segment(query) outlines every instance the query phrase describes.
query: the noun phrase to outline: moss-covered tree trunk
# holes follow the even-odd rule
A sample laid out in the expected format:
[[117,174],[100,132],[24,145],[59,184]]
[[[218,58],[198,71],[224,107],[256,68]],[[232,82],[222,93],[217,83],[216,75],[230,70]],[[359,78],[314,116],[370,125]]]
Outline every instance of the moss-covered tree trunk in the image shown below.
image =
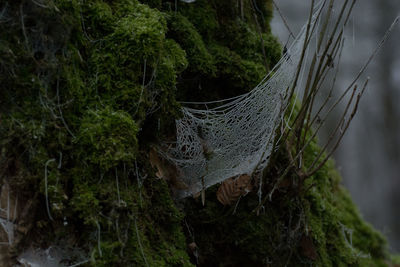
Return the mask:
[[[256,193],[252,191],[232,207],[220,204],[215,196],[216,186],[207,190],[205,207],[198,199],[175,200],[171,192],[174,180],[158,179],[149,161],[149,150],[163,141],[174,138],[174,119],[181,116],[178,101],[201,101],[231,97],[248,91],[258,83],[281,56],[281,47],[270,31],[269,24],[272,14],[271,0],[198,0],[193,3],[158,0],[116,0],[112,1],[56,0],[40,1],[15,0],[0,2],[0,108],[1,240],[1,266],[7,266],[19,262],[44,260],[37,249],[57,248],[61,267],[79,263],[90,266],[283,266],[384,266],[387,257],[384,239],[362,220],[341,184],[332,162],[301,184],[294,173],[288,175],[272,199],[258,215],[253,210],[258,204]],[[275,156],[265,174],[267,182],[262,190],[267,191],[276,179],[276,175],[288,160],[283,147]],[[311,157],[319,148],[313,144],[307,152]]]

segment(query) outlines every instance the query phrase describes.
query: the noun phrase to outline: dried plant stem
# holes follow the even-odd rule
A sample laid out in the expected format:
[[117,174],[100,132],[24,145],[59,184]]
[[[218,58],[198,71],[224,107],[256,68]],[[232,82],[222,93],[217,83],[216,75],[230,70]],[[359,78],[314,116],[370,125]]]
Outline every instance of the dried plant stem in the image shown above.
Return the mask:
[[353,92],[351,96],[339,121],[337,124],[336,128],[331,133],[326,143],[317,156],[309,168],[311,169],[318,161],[321,156],[331,143],[337,132],[342,126],[346,118],[346,116],[351,104],[354,97],[355,91],[356,93],[357,86],[354,86]]
[[[346,8],[348,4],[348,0],[346,0],[341,9],[339,16],[331,33],[329,33],[330,37],[327,42],[320,60],[319,60],[317,68],[314,75],[314,70],[316,62],[316,54],[314,54],[314,57],[308,73],[308,78],[303,96],[303,100],[301,110],[300,108],[298,119],[296,123],[295,131],[295,135],[292,135],[292,143],[297,136],[297,149],[299,149],[301,145],[301,131],[303,130],[303,126],[307,117],[307,112],[312,105],[312,100],[318,90],[318,85],[323,75],[323,71],[327,69],[322,66],[328,66],[328,51],[336,35],[337,30],[342,19],[344,15]],[[330,10],[320,36],[321,41],[319,45],[321,45],[323,37],[327,34],[326,29],[328,22],[329,22],[331,10]],[[350,8],[346,17],[348,17],[351,12],[356,0],[353,0]],[[336,40],[340,40],[340,34],[336,39]],[[345,23],[348,21],[346,19]],[[320,49],[318,47],[317,51]]]
[[[332,59],[331,57],[332,62],[326,61],[325,66],[323,71],[323,75],[321,78],[317,78],[320,80],[317,84],[316,89],[312,91],[310,95],[311,97],[311,101],[307,111],[306,110],[307,117],[305,121],[305,126],[303,127],[304,131],[302,140],[301,141],[298,145],[299,146],[303,145],[305,142],[306,137],[308,133],[311,129],[312,123],[315,121],[311,120],[311,117],[313,110],[315,98],[317,94],[320,90],[329,72],[326,68],[327,66],[328,68],[330,64],[334,64],[333,62],[333,58],[336,58],[339,49],[335,49],[340,47],[335,45],[334,50],[333,52],[332,50]],[[332,85],[329,95],[331,95],[333,89]],[[336,72],[334,78],[335,80],[337,75],[337,71]],[[340,39],[341,41],[341,34],[338,38],[338,40]],[[325,106],[323,105],[320,107],[322,108]],[[335,68],[338,70],[340,68]],[[329,99],[331,98],[326,98]]]
[[149,265],[145,256],[141,242],[141,241],[137,225],[136,218],[134,218],[134,221],[136,233],[139,246],[143,259],[147,267],[148,265],[149,267]]
[[102,257],[101,242],[101,229],[100,225],[98,221],[96,221],[97,231],[98,229],[97,233],[98,241],[98,246],[99,256]]
[[[289,92],[288,97],[288,99],[292,99],[299,79],[302,67],[304,63],[305,56],[308,49],[308,46],[310,42],[312,34],[311,33],[315,31],[316,24],[313,25],[313,27],[310,33],[310,23],[312,16],[312,11],[314,7],[314,2],[313,0],[310,10],[309,20],[308,20],[306,36],[303,46],[301,57],[298,65],[296,74],[292,85],[290,89],[288,88]],[[301,112],[303,106],[297,114],[291,127],[288,127],[289,129],[293,129],[293,127],[296,123],[297,122]],[[283,141],[287,139],[292,132],[293,131],[286,131],[286,132],[282,134],[282,139]],[[324,2],[322,7],[317,16],[316,20],[319,20],[322,12],[323,7],[326,3]],[[284,109],[285,110],[287,109],[287,105]]]
[[369,80],[367,80],[364,85],[362,91],[357,95],[357,99],[349,119],[347,121],[346,125],[331,151],[327,154],[320,164],[315,168],[309,171],[307,171],[306,176],[307,177],[311,176],[317,172],[326,162],[336,150],[341,141],[349,126],[357,111],[360,99],[364,92],[367,86]]
[[[333,105],[325,117],[316,130],[294,157],[290,153],[291,144],[287,142],[287,148],[289,151],[290,162],[279,178],[276,181],[272,189],[269,193],[259,204],[255,210],[258,212],[259,210],[265,203],[268,199],[271,200],[273,194],[277,188],[277,187],[282,181],[293,167],[298,168],[295,163],[301,156],[303,152],[314,139],[319,130],[324,124],[329,113],[336,107],[339,102],[338,102]],[[347,130],[349,124],[351,120],[355,114],[355,110],[357,109],[359,100],[367,85],[365,84],[362,91],[357,98],[357,102],[353,109],[351,117],[346,126],[345,130]],[[295,171],[300,177],[303,181],[305,178],[310,176],[309,173],[303,173],[300,169]],[[356,91],[356,86],[353,91],[353,94],[349,101],[350,104],[353,98]],[[323,162],[325,163],[327,159]]]
[[280,9],[274,0],[272,0],[272,2],[281,18],[284,23],[284,24],[290,35],[294,40],[296,38],[290,28],[287,22],[287,21],[283,15]]
[[24,4],[20,4],[20,10],[21,22],[21,26],[25,42],[26,47],[29,51],[30,50],[29,47],[28,37],[27,36],[24,22],[23,5]]
[[[365,71],[369,64],[379,51],[387,39],[389,37],[390,33],[398,22],[400,17],[397,17],[386,32],[384,36],[378,44],[374,51],[360,70],[358,74],[339,98],[333,105],[328,112],[328,114],[341,102],[344,97],[355,84],[360,77]],[[357,110],[353,110],[352,114],[343,131],[342,131],[338,141],[337,141],[332,150],[318,166],[313,170],[307,171],[307,176],[310,176],[323,166],[323,165],[334,152],[337,148],[345,133],[351,120],[355,114]],[[333,137],[344,121],[343,116],[342,117],[336,128],[329,138],[327,142],[319,154],[309,168],[311,170],[329,146],[333,140]],[[368,79],[365,83],[361,92],[358,96],[355,108],[358,106],[359,100],[368,84]]]
[[[299,62],[294,80],[290,90],[289,96],[288,100],[292,98],[299,79],[299,78],[303,64],[308,46],[311,34],[310,31],[311,22],[313,14],[314,4],[314,0],[312,0],[309,17],[308,20],[306,31],[306,37],[304,41],[303,47],[301,55]],[[321,7],[321,10],[317,17],[319,17],[321,13],[322,9]],[[313,30],[315,26],[316,25],[314,25]]]
[[[329,101],[332,97],[333,90],[335,86],[337,78],[338,73],[340,68],[339,68],[341,60],[342,53],[344,45],[344,40],[342,40],[342,43],[341,48],[339,54],[339,58],[337,64],[336,70],[334,75],[330,89],[327,96],[324,100],[323,102],[309,124],[309,128],[318,120],[320,120],[320,115],[322,111],[327,105]],[[309,129],[306,129],[307,133]]]
[[46,207],[49,219],[52,221],[54,221],[54,220],[51,215],[49,206],[48,193],[48,166],[50,163],[55,161],[54,157],[53,159],[48,160],[45,164],[45,174],[44,172],[45,180],[45,191]]
[[56,93],[59,113],[60,113],[60,117],[59,117],[64,125],[69,134],[74,138],[76,138],[75,136],[70,129],[67,124],[63,116],[63,114],[61,108],[59,92],[59,77],[57,80],[56,89]]

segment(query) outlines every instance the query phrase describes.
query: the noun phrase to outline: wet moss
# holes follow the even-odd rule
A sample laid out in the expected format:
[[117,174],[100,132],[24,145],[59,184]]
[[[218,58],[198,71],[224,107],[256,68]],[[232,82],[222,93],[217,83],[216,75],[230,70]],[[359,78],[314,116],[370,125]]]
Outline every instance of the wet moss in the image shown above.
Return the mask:
[[393,263],[394,264],[395,264],[399,265],[400,263],[400,255],[393,255],[391,258],[391,259]]
[[[289,183],[281,186],[258,216],[255,211],[258,204],[258,197],[256,192],[250,193],[239,200],[236,207],[224,207],[215,199],[216,187],[209,190],[205,207],[202,206],[199,200],[187,200],[185,209],[187,221],[195,235],[190,237],[194,239],[199,247],[199,260],[201,266],[241,266],[247,264],[258,266],[269,264],[273,266],[305,266],[309,265],[324,266],[384,266],[388,257],[385,239],[369,225],[361,217],[346,191],[340,184],[340,177],[334,169],[334,165],[331,161],[313,176],[307,179],[304,185],[297,183],[295,174],[291,174],[288,179]],[[269,179],[264,187],[266,193],[272,188],[275,174],[270,170],[266,175]],[[318,146],[314,143],[306,153],[312,154],[318,153]],[[279,154],[278,161],[282,162],[286,160],[283,154]]]
[[191,22],[184,16],[179,13],[175,13],[171,12],[168,16],[168,36],[178,42],[185,51],[186,51],[188,60],[189,61],[188,70],[194,73],[198,73],[206,75],[213,75],[216,70],[214,64],[213,59],[206,47],[201,36],[197,30]]
[[[167,17],[169,30],[166,35],[175,40],[187,53],[189,63],[188,67],[180,76],[177,84],[179,100],[191,101],[212,100],[230,97],[245,93],[256,85],[264,75],[279,59],[281,55],[280,45],[275,37],[271,33],[268,24],[272,14],[271,2],[266,1],[244,2],[228,1],[210,1],[200,0],[190,4],[179,3],[176,12],[172,9]],[[167,10],[171,10],[166,3],[163,7]],[[240,11],[243,4],[243,17]],[[259,20],[257,25],[255,18]]]
[[226,87],[235,91],[230,93],[225,93],[232,96],[236,95],[247,86],[252,86],[249,88],[254,88],[260,81],[265,75],[266,71],[265,66],[258,62],[262,62],[262,60],[258,61],[247,60],[243,58],[235,52],[226,47],[216,45],[211,47],[211,51],[212,51],[215,58],[216,65],[218,69],[218,79],[226,81]]
[[[56,0],[48,2],[46,8],[32,1],[7,1],[1,6],[0,69],[0,132],[2,183],[7,182],[25,199],[32,199],[31,227],[20,239],[14,250],[18,252],[31,245],[47,247],[60,240],[67,240],[68,245],[85,250],[91,266],[194,266],[197,253],[187,250],[187,244],[194,242],[198,245],[199,266],[285,265],[304,265],[311,264],[327,266],[381,264],[386,256],[383,238],[362,220],[347,194],[339,185],[339,178],[331,165],[325,167],[305,183],[311,190],[301,190],[293,173],[289,175],[290,186],[281,187],[259,216],[252,210],[258,205],[258,196],[253,192],[242,198],[236,208],[223,207],[215,198],[216,187],[207,190],[206,207],[202,206],[199,200],[188,199],[175,204],[166,180],[157,179],[148,159],[148,148],[174,135],[174,120],[180,117],[180,106],[177,100],[213,100],[241,94],[251,90],[281,57],[281,46],[268,28],[272,13],[271,1],[211,1],[201,0],[188,4],[178,1],[145,1],[129,0],[101,1]],[[278,171],[288,162],[283,149],[266,173],[265,193],[270,188]],[[319,149],[315,143],[307,154],[311,155]]]
[[[146,163],[147,153],[141,148],[149,145],[145,142],[151,137],[139,138],[139,133],[148,130],[143,128],[149,118],[163,126],[165,121],[170,121],[179,115],[179,106],[174,97],[176,80],[179,73],[186,69],[188,63],[185,51],[175,41],[166,38],[167,25],[164,13],[135,1],[92,1],[88,3],[58,0],[50,3],[47,9],[30,2],[10,2],[3,6],[6,19],[0,25],[4,34],[1,40],[1,49],[7,53],[0,59],[2,75],[1,106],[2,123],[0,127],[3,157],[13,161],[18,158],[19,169],[24,169],[24,176],[11,171],[7,173],[15,191],[23,190],[27,198],[36,198],[38,207],[45,208],[48,197],[49,212],[37,212],[34,217],[35,222],[52,230],[56,235],[40,230],[30,232],[18,245],[21,250],[35,239],[35,244],[44,247],[67,235],[74,236],[74,245],[86,250],[94,266],[114,264],[144,265],[144,257],[151,266],[190,265],[183,233],[180,228],[181,214],[174,206],[167,187],[164,181],[155,181],[151,167]],[[157,213],[148,213],[153,207]],[[158,198],[170,201],[158,202]],[[2,161],[3,166],[9,163]]]
[[90,163],[99,166],[102,170],[107,171],[122,163],[130,163],[136,159],[138,151],[138,141],[136,136],[139,129],[137,125],[128,113],[121,111],[115,111],[108,107],[101,110],[89,110],[83,116],[78,134],[75,141],[78,146],[82,148],[82,152],[79,156]]

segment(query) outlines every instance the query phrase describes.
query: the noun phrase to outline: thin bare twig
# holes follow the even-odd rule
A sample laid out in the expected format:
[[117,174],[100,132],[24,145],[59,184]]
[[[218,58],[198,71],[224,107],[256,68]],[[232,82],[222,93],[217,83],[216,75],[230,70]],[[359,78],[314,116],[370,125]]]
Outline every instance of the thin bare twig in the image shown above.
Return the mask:
[[149,265],[145,256],[141,242],[141,241],[137,225],[136,218],[135,216],[134,220],[135,228],[137,237],[140,250],[143,258],[146,265],[146,266],[150,266]]
[[26,46],[27,49],[30,50],[29,47],[28,37],[27,37],[24,21],[23,6],[22,2],[20,5],[20,9],[21,23],[22,30]]
[[[302,106],[299,112],[298,120],[296,123],[295,131],[296,135],[294,134],[292,140],[296,136],[298,140],[297,145],[298,150],[301,145],[301,131],[303,128],[304,122],[307,116],[307,110],[309,110],[313,97],[313,95],[317,89],[317,84],[319,83],[321,75],[321,71],[322,67],[328,63],[323,60],[327,57],[328,51],[335,37],[336,32],[345,12],[346,8],[348,4],[348,0],[346,0],[342,7],[337,20],[336,21],[334,28],[330,34],[331,37],[329,38],[327,43],[325,46],[324,51],[320,60],[319,61],[318,66],[314,75],[314,69],[316,61],[316,53],[314,56],[313,61],[310,68],[307,82],[303,96],[303,101]],[[323,37],[326,33],[326,28],[325,27],[321,33],[320,39],[321,41],[319,45],[321,45]],[[352,4],[348,12],[351,12],[356,0],[353,0]],[[332,9],[328,14],[325,25],[327,25],[330,15]]]
[[339,54],[339,58],[337,64],[336,70],[334,75],[330,89],[327,96],[314,116],[309,125],[310,128],[317,120],[320,120],[320,114],[324,108],[325,108],[332,96],[333,90],[335,86],[337,78],[339,72],[342,53],[344,45],[344,39],[343,39]]
[[48,195],[48,178],[47,180],[48,174],[48,169],[47,171],[48,166],[50,163],[55,161],[54,157],[53,159],[48,160],[45,164],[45,174],[44,172],[45,180],[45,191],[46,207],[49,219],[52,221],[54,221],[54,220],[51,215],[49,206]]
[[60,112],[60,117],[59,117],[64,125],[69,134],[75,139],[76,138],[75,136],[70,129],[67,124],[63,116],[63,115],[60,103],[59,88],[59,78],[57,78],[56,87],[56,93],[58,106],[59,114]]
[[99,256],[102,257],[101,242],[101,228],[99,223],[96,219],[96,223],[97,229],[98,245]]
[[361,92],[357,95],[357,99],[352,112],[339,138],[333,148],[326,156],[318,166],[314,169],[309,172],[306,173],[306,177],[309,177],[316,173],[326,162],[336,150],[348,128],[357,111],[360,99],[364,92],[367,86],[369,80],[367,79],[365,83]]
[[355,93],[357,89],[357,85],[355,85],[353,91],[353,92],[348,102],[340,119],[335,129],[331,133],[326,143],[315,158],[313,162],[309,168],[313,168],[314,166],[318,161],[321,156],[331,143],[331,142],[339,129],[340,129],[344,122],[348,111],[353,100]]
[[278,12],[278,13],[280,16],[291,37],[294,39],[295,39],[295,37],[289,26],[287,21],[283,15],[280,9],[274,0],[272,0],[273,4]]
[[253,15],[257,28],[257,29],[259,33],[261,44],[261,48],[264,60],[264,64],[267,71],[269,70],[269,66],[268,61],[266,55],[264,44],[264,40],[262,36],[262,32],[261,27],[258,20],[258,17],[255,11],[256,9],[256,4],[252,1],[254,0],[249,0],[250,2],[250,4],[253,10]]

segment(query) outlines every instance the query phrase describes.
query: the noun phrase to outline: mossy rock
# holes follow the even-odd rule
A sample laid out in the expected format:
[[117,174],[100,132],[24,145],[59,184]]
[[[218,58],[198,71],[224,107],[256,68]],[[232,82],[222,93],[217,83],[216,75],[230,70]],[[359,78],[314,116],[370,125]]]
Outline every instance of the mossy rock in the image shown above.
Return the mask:
[[[43,5],[34,1],[6,1],[1,7],[0,36],[0,104],[1,184],[8,184],[29,210],[20,213],[15,243],[8,251],[8,261],[2,265],[14,264],[17,256],[29,246],[45,248],[61,243],[68,247],[79,248],[86,256],[88,266],[244,266],[252,264],[256,266],[312,265],[325,266],[380,266],[387,257],[384,239],[362,220],[346,192],[339,184],[339,178],[331,163],[308,180],[301,191],[293,173],[289,174],[290,186],[280,189],[260,214],[253,212],[258,203],[258,196],[253,192],[242,198],[236,207],[224,207],[215,198],[216,186],[208,190],[204,208],[198,199],[174,200],[167,181],[157,178],[147,156],[150,148],[174,137],[174,121],[181,116],[179,101],[215,100],[242,94],[252,89],[281,57],[281,46],[268,27],[272,16],[272,1],[198,0],[191,4],[178,1],[154,0],[145,1],[131,0],[102,1],[50,0]],[[280,150],[272,166],[266,171],[264,191],[268,191],[274,180],[273,170],[281,168],[286,161],[284,150]],[[319,148],[314,144],[307,153],[312,156]]]
[[[199,200],[187,200],[185,209],[190,230],[195,234],[193,238],[199,248],[199,261],[201,266],[269,266],[342,266],[385,266],[385,260],[388,256],[385,239],[367,223],[363,221],[357,209],[352,202],[347,192],[340,184],[340,177],[334,168],[334,163],[331,161],[313,176],[307,179],[304,185],[299,183],[296,176],[292,174],[288,179],[289,183],[285,183],[274,194],[271,201],[267,202],[260,212],[255,212],[259,202],[257,192],[252,192],[238,200],[233,206],[224,207],[216,198],[216,186],[207,191],[206,202],[204,208]],[[268,182],[264,185],[264,191],[269,192],[274,185],[275,173],[271,170],[265,174]],[[306,152],[311,154],[318,153],[318,147],[314,144]],[[284,154],[278,153],[276,160],[284,165],[285,159]]]

